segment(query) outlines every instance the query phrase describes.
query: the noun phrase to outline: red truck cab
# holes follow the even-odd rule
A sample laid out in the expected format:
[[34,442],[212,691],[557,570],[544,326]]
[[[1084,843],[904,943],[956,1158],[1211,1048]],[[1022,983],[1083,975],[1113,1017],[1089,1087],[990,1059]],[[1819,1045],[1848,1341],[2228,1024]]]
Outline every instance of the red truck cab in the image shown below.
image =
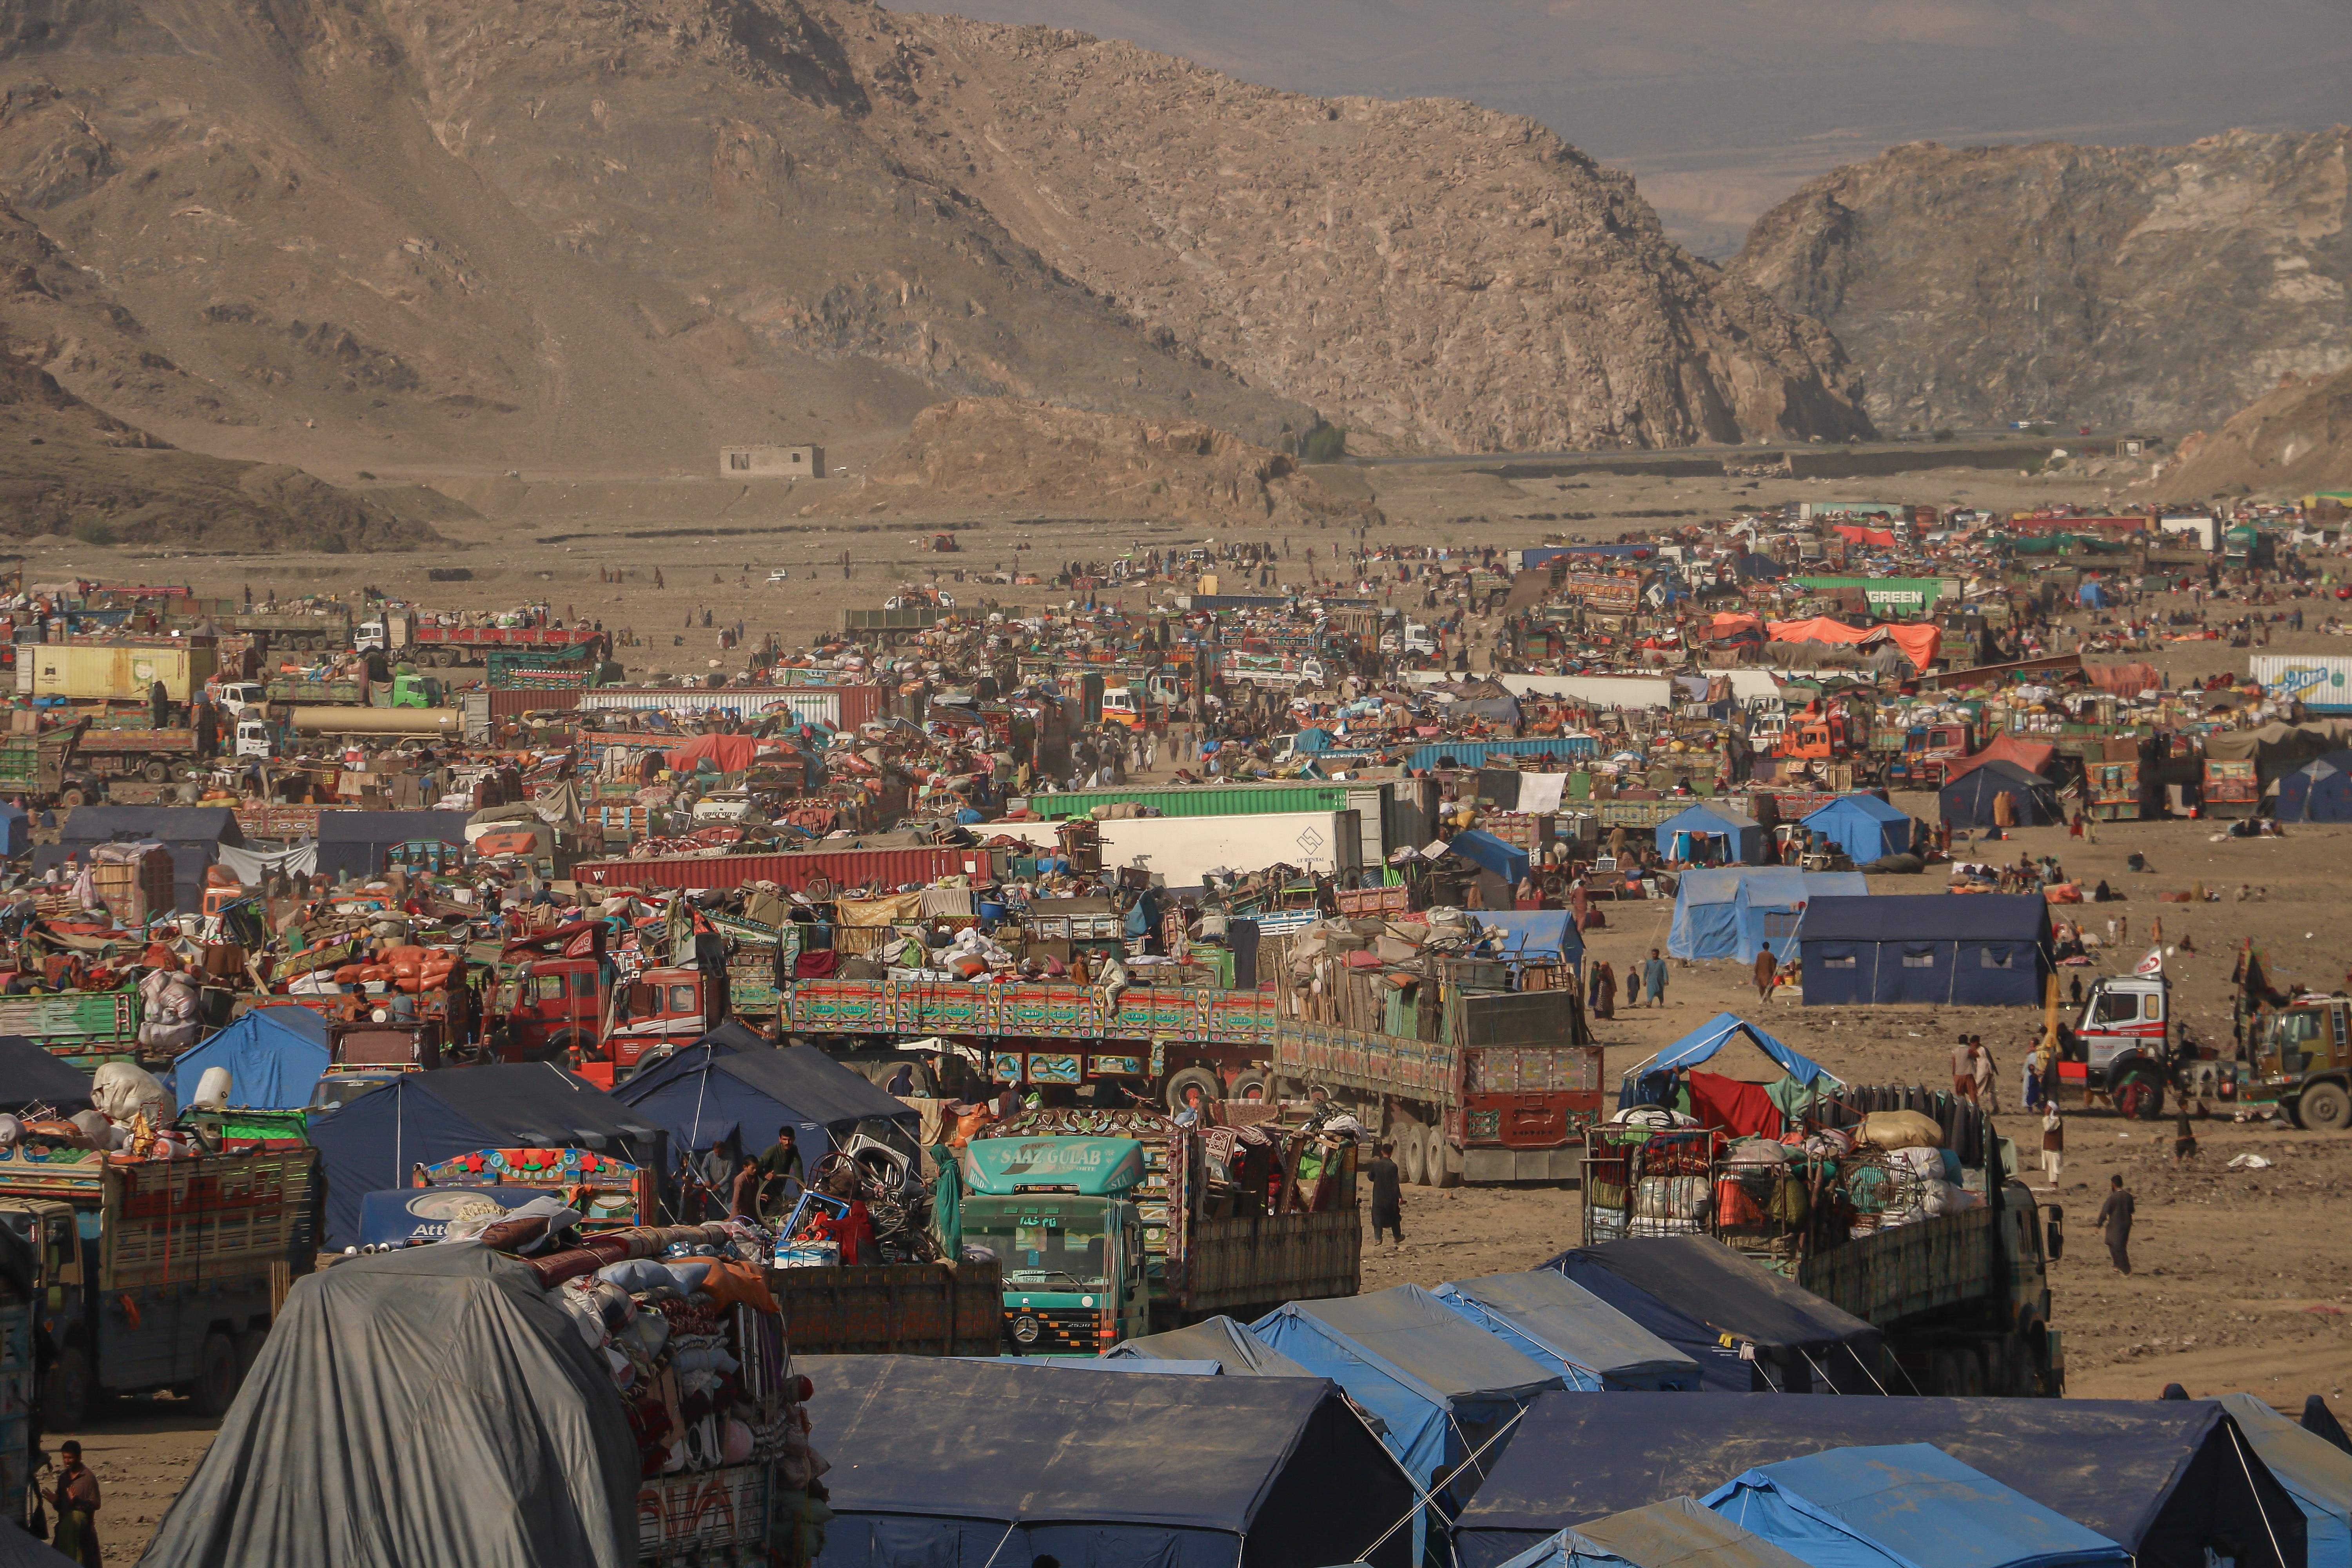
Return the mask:
[[605,1089],[628,1078],[647,1062],[701,1037],[728,1014],[725,996],[710,997],[708,978],[698,968],[661,967],[648,969],[616,987],[601,956],[534,956],[518,965],[501,991],[502,1060],[562,1062]]

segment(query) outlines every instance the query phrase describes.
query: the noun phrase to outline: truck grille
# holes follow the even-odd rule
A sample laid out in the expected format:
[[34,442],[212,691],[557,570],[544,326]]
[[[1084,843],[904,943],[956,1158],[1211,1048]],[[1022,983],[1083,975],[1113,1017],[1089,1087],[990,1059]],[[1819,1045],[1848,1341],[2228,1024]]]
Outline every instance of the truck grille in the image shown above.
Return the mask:
[[1015,1307],[1003,1310],[1003,1332],[1006,1348],[1013,1354],[1081,1353],[1094,1355],[1111,1342],[1109,1331],[1104,1327],[1108,1314],[1097,1309]]

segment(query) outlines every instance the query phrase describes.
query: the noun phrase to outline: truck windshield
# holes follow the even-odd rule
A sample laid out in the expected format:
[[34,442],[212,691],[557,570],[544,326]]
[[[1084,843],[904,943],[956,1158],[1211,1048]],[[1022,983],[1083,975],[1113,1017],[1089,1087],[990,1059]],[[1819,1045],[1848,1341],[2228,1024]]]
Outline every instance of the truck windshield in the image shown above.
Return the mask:
[[966,1237],[976,1237],[1003,1258],[1004,1279],[1031,1283],[1066,1282],[1084,1287],[1105,1286],[1106,1238],[1096,1217],[1086,1215],[1003,1215],[967,1223]]

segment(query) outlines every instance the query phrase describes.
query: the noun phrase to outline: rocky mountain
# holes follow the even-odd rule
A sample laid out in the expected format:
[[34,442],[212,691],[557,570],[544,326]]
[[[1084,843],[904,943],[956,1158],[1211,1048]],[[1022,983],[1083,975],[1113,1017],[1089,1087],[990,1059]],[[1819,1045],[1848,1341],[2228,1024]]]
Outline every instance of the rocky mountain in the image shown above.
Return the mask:
[[1906,146],[1816,180],[1759,218],[1731,271],[1829,327],[1849,351],[1867,384],[1870,415],[1889,430],[2045,418],[2060,425],[2175,432],[2217,424],[2289,374],[2323,375],[2352,363],[2352,181],[2347,181],[2347,130],[2305,134],[2231,133],[2174,148]]
[[2292,378],[2230,419],[2217,432],[2195,434],[2181,443],[2176,460],[2149,484],[2165,497],[2193,500],[2255,492],[2281,495],[2306,493],[2315,489],[2352,488],[2352,368],[2328,377]]
[[1668,244],[1633,189],[1528,122],[1444,104],[1328,103],[1252,89],[1177,60],[1076,37],[895,15],[850,0],[0,0],[0,194],[80,280],[15,329],[62,384],[184,446],[394,476],[457,470],[634,474],[708,471],[720,443],[774,440],[879,446],[942,396],[1013,396],[1157,418],[1192,418],[1269,445],[1324,416],[1370,445],[1663,444],[1766,434],[1841,436],[1862,426],[1834,342]]
[[857,488],[815,507],[822,514],[854,515],[942,506],[992,506],[1237,524],[1378,526],[1385,521],[1359,474],[1348,469],[1300,469],[1291,458],[1197,422],[1097,414],[1008,399],[957,399],[919,413],[906,438],[877,461]]

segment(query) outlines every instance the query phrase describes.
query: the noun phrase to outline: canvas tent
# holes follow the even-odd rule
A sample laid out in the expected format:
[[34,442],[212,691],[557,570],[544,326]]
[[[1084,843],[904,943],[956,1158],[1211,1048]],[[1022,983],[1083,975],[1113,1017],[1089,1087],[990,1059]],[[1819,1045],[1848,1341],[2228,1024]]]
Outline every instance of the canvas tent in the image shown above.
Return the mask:
[[43,871],[71,855],[87,865],[92,847],[110,842],[161,842],[172,855],[175,906],[183,911],[201,910],[206,869],[215,861],[221,845],[243,846],[244,838],[233,810],[227,807],[89,805],[75,809],[61,826],[58,843],[35,849],[34,869]]
[[331,1060],[323,1020],[310,1010],[296,1007],[269,1007],[250,1011],[176,1058],[163,1080],[183,1105],[190,1101],[208,1068],[222,1067],[230,1073],[229,1105],[245,1109],[293,1110],[307,1106],[319,1079],[331,1069]]
[[1671,1342],[1684,1342],[1617,1301],[1605,1286],[1624,1285],[1703,1325],[1713,1342],[1727,1342],[1749,1352],[1760,1386],[1766,1391],[1857,1395],[1885,1393],[1877,1373],[1883,1336],[1878,1329],[1746,1259],[1709,1237],[1684,1236],[1619,1240],[1570,1250],[1544,1265],[1593,1291]]
[[2352,1455],[2285,1416],[2253,1394],[2224,1394],[2220,1400],[2262,1461],[2295,1499],[2306,1519],[2308,1568],[2352,1568]]
[[2279,822],[2352,822],[2352,750],[2338,750],[2287,773],[2278,778],[2273,815]]
[[1974,769],[1996,761],[2011,763],[2030,773],[2048,776],[2058,753],[2055,746],[2048,742],[2028,741],[2004,734],[1994,737],[1980,750],[1963,758],[1953,759],[1946,764],[1945,774],[1947,782],[1959,778]]
[[64,1117],[90,1108],[92,1077],[58,1058],[36,1041],[17,1036],[0,1036],[0,1113],[15,1113],[34,1106],[46,1106]]
[[1838,1079],[1754,1024],[1726,1012],[1625,1072],[1621,1080],[1619,1110],[1660,1103],[1734,1132],[1780,1137],[1790,1117],[1799,1115],[1821,1096],[1842,1087]]
[[2050,782],[2009,761],[1991,761],[1971,769],[1959,777],[1947,780],[1938,795],[1941,822],[1953,828],[1978,829],[1998,826],[2001,808],[1995,803],[2005,796],[2011,826],[2051,826],[2063,821],[2063,807]]
[[1458,832],[1446,845],[1451,853],[1460,856],[1483,870],[1500,878],[1507,886],[1514,887],[1528,874],[1530,859],[1527,852],[1490,834],[1474,828]]
[[1710,1510],[1819,1568],[2128,1568],[2131,1557],[2116,1543],[2015,1491],[1927,1444],[1843,1447],[1749,1469],[1701,1500]]
[[747,1157],[772,1144],[779,1128],[790,1124],[807,1170],[857,1131],[902,1146],[902,1152],[914,1153],[919,1114],[814,1046],[777,1047],[737,1020],[727,1020],[698,1042],[646,1068],[614,1089],[614,1100],[668,1131],[677,1148],[701,1151],[731,1139]]
[[26,852],[31,846],[31,821],[29,814],[22,807],[10,803],[0,803],[0,858],[12,858]]
[[1451,1310],[1531,1360],[1559,1373],[1567,1388],[1590,1392],[1633,1390],[1696,1390],[1700,1381],[1699,1367],[1692,1359],[1558,1272],[1535,1270],[1441,1284],[1434,1295]]
[[1858,872],[1807,872],[1790,868],[1742,867],[1724,868],[1694,868],[1680,875],[1667,946],[1670,955],[1691,960],[1728,959],[1753,964],[1759,952],[1769,948],[1781,962],[1795,957],[1798,922],[1803,910],[1814,897],[1867,897],[1867,880]]
[[1861,899],[1834,898],[1813,900],[1802,919],[1799,932],[1805,1005],[1910,1003],[1951,1005],[2042,1006],[2052,963],[2048,904],[2040,894],[1945,894]]
[[1679,1497],[1633,1509],[1553,1535],[1506,1563],[1499,1568],[1804,1568],[1796,1557],[1728,1521],[1689,1497]]
[[459,811],[412,810],[328,810],[320,814],[317,847],[317,871],[331,876],[347,875],[360,880],[376,876],[384,869],[387,852],[407,842],[436,842],[463,848],[469,813]]
[[499,1563],[514,1568],[631,1568],[637,1561],[638,1448],[609,1369],[519,1260],[461,1243],[357,1258],[297,1279],[231,1411],[139,1561],[154,1568],[211,1568],[223,1563]]
[[1840,796],[1802,817],[1801,826],[1824,837],[1859,866],[1912,850],[1916,828],[1913,819],[1906,813],[1875,795],[1864,794]]
[[486,1148],[579,1147],[665,1172],[667,1139],[657,1121],[551,1064],[503,1064],[409,1074],[310,1121],[307,1135],[318,1151],[324,1190],[325,1249],[337,1250],[359,1242],[361,1200],[370,1192],[409,1187],[413,1168]]
[[[820,1565],[919,1563],[943,1568],[985,1568],[1054,1557],[1066,1563],[1150,1563],[1161,1568],[1282,1568],[1354,1558],[1415,1505],[1410,1484],[1328,1380],[1293,1377],[1083,1376],[1049,1365],[908,1356],[822,1356],[795,1363],[815,1384],[808,1411],[826,1458],[833,1513]],[[1409,1562],[1408,1532],[1399,1530],[1370,1560],[1395,1568]]]
[[1717,865],[1753,865],[1761,861],[1765,837],[1763,827],[1752,818],[1718,804],[1701,802],[1668,818],[1655,828],[1656,851],[1664,858],[1693,864]]
[[1105,1352],[1105,1359],[1160,1361],[1205,1364],[1226,1375],[1309,1376],[1318,1375],[1260,1342],[1245,1325],[1220,1313],[1186,1327],[1126,1341]]
[[1545,1394],[1529,1409],[1501,1460],[1461,1517],[1454,1538],[1464,1568],[1490,1568],[1561,1528],[1679,1492],[1703,1493],[1753,1468],[1846,1446],[1927,1443],[2136,1554],[2141,1568],[2211,1568],[2211,1552],[2245,1568],[2303,1568],[2305,1526],[2291,1495],[2245,1447],[2234,1424],[2213,1402],[2053,1400],[2001,1398],[1784,1399],[1629,1393],[1603,1397]]

